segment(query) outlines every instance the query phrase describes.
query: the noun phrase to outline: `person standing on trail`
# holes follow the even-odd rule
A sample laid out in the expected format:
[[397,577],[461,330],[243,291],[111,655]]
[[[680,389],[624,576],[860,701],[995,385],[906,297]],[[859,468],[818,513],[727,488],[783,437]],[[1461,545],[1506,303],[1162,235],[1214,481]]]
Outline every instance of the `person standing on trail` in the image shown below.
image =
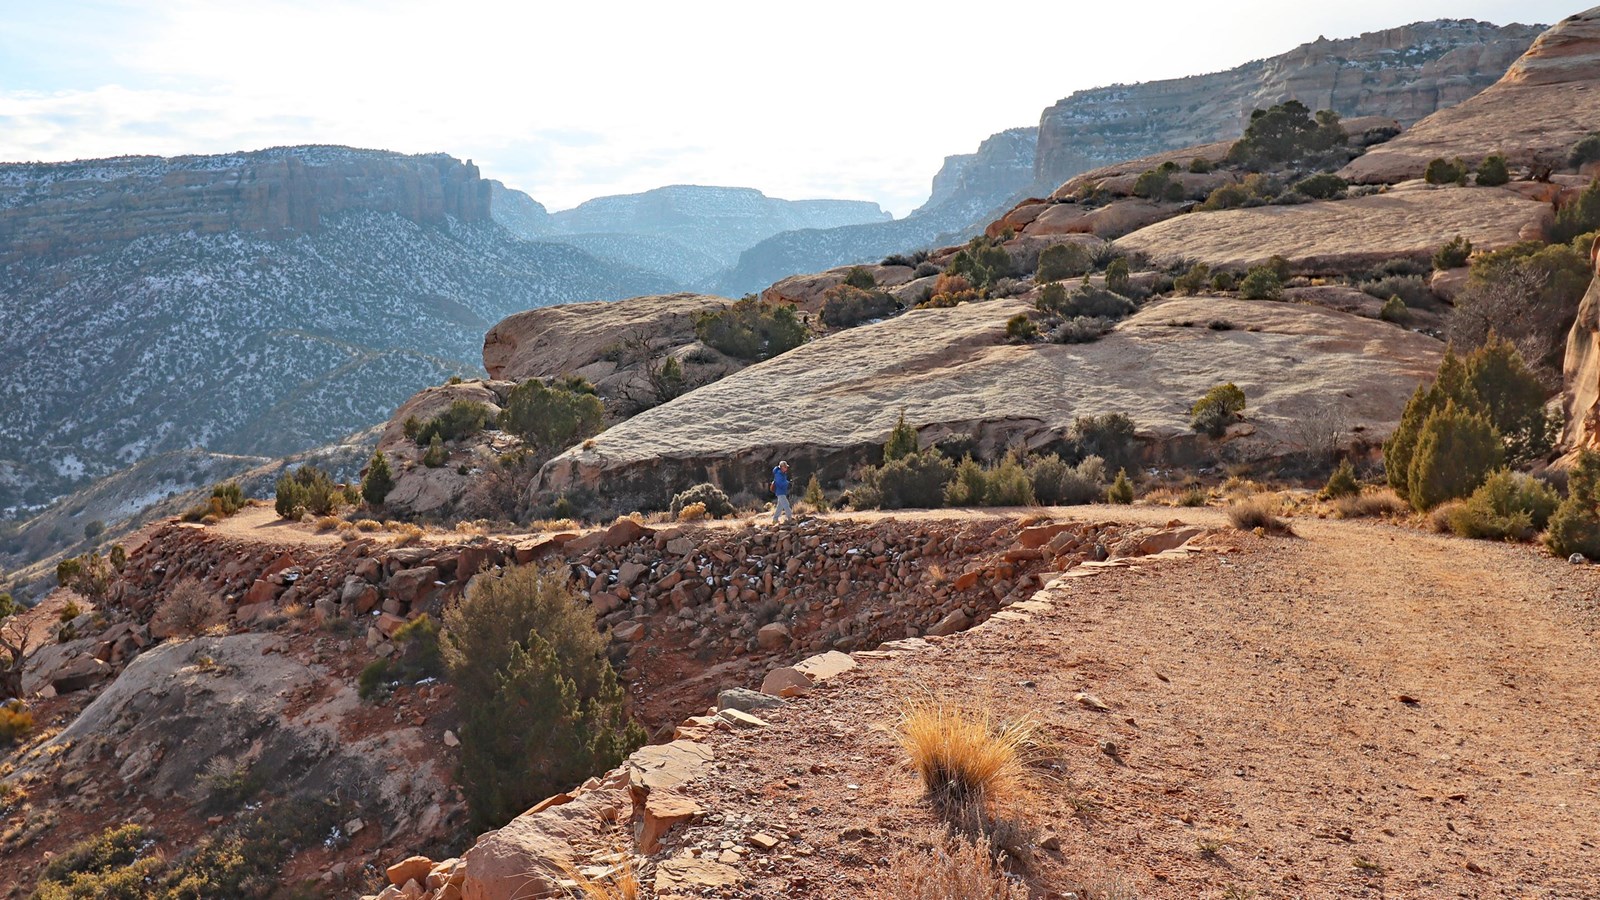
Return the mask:
[[773,470],[773,475],[771,486],[774,496],[774,505],[773,524],[781,523],[783,516],[787,516],[791,522],[795,521],[788,495],[790,486],[788,474],[790,465],[785,461],[781,461]]

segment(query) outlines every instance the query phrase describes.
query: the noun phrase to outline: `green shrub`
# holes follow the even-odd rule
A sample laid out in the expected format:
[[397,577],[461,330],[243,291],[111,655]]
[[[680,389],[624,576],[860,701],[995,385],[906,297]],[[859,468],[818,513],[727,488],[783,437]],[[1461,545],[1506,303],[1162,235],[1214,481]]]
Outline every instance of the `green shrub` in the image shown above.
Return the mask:
[[1130,266],[1126,258],[1120,256],[1111,260],[1107,265],[1105,272],[1105,285],[1108,290],[1127,297],[1131,288],[1131,277]]
[[361,494],[364,501],[371,506],[380,506],[394,486],[394,479],[386,455],[380,450],[375,452],[369,463],[361,484]]
[[1458,235],[1435,252],[1432,258],[1433,269],[1444,270],[1466,266],[1472,251],[1472,245],[1470,240]]
[[13,698],[0,703],[0,747],[19,741],[33,729],[34,719],[32,712],[28,710],[21,700]]
[[902,411],[885,444],[883,454],[883,462],[887,463],[916,453],[918,448],[918,438],[916,430],[908,424]]
[[1569,243],[1579,236],[1600,229],[1600,178],[1596,178],[1574,199],[1564,204],[1558,209],[1550,234],[1550,241],[1555,244]]
[[1181,183],[1171,178],[1170,170],[1162,168],[1147,171],[1138,176],[1132,189],[1134,196],[1157,202],[1178,202],[1184,200],[1185,192]]
[[1397,295],[1392,295],[1381,307],[1379,316],[1382,320],[1403,325],[1410,320],[1410,312],[1403,299]]
[[1113,468],[1124,469],[1137,466],[1139,453],[1135,433],[1135,425],[1129,416],[1121,413],[1109,413],[1097,415],[1079,416],[1074,421],[1068,436],[1078,458],[1099,457],[1103,460],[1107,471]]
[[670,502],[669,513],[675,521],[683,508],[697,503],[704,504],[708,516],[712,518],[724,518],[732,515],[735,511],[733,504],[725,492],[714,484],[708,483],[701,483],[675,495]]
[[887,460],[881,467],[864,469],[860,483],[852,493],[852,505],[858,508],[938,508],[943,504],[946,485],[954,475],[954,466],[936,449],[931,447],[918,452],[913,452]]
[[572,379],[548,384],[534,377],[519,384],[509,394],[499,418],[500,427],[529,445],[549,453],[558,452],[600,432],[604,423],[604,406],[585,379]]
[[1044,287],[1035,303],[1036,308],[1043,312],[1068,318],[1103,318],[1115,321],[1131,315],[1137,308],[1133,301],[1109,290],[1082,284],[1069,293],[1061,283],[1051,283]]
[[990,506],[1024,506],[1033,505],[1035,501],[1032,483],[1024,467],[1014,456],[1008,455],[1000,464],[987,473],[987,488],[983,503]]
[[968,455],[957,465],[951,478],[944,488],[943,500],[945,505],[956,506],[982,506],[987,492],[987,477],[981,465]]
[[1128,477],[1125,469],[1119,469],[1117,476],[1112,483],[1106,490],[1106,501],[1112,504],[1123,505],[1132,504],[1134,497],[1134,492],[1132,484]]
[[1475,182],[1478,186],[1490,187],[1503,185],[1509,182],[1510,176],[1506,156],[1499,154],[1491,154],[1483,159],[1477,171]]
[[1492,474],[1464,503],[1452,509],[1447,519],[1451,532],[1464,537],[1495,540],[1529,540],[1546,526],[1561,500],[1554,490],[1526,474],[1502,470]]
[[824,324],[836,328],[849,328],[871,320],[883,318],[899,310],[899,304],[894,297],[886,292],[877,290],[865,290],[847,283],[829,288],[824,294],[824,301],[819,315]]
[[877,287],[876,280],[871,272],[863,267],[857,266],[851,268],[844,277],[843,284],[862,290],[871,290]]
[[1207,285],[1210,275],[1210,267],[1203,263],[1196,263],[1188,269],[1188,271],[1174,279],[1174,288],[1179,294],[1192,295],[1199,293]]
[[56,566],[57,584],[72,590],[98,604],[107,598],[115,573],[109,557],[92,550],[82,555],[61,560]]
[[1232,422],[1245,409],[1246,399],[1242,391],[1231,382],[1212,388],[1191,408],[1191,424],[1193,429],[1214,438],[1221,437]]
[[445,441],[457,441],[481,432],[489,422],[490,409],[482,403],[461,399],[452,402],[447,410],[417,427],[412,437],[418,446],[429,446],[435,437]]
[[1097,502],[1105,496],[1106,484],[1105,462],[1098,456],[1088,456],[1073,467],[1054,453],[1043,457],[1032,457],[1028,464],[1028,473],[1032,482],[1033,494],[1037,502],[1046,505],[1077,505]]
[[1014,275],[1012,261],[999,239],[980,235],[971,240],[965,247],[954,256],[944,272],[949,275],[964,277],[972,287],[981,291],[991,286],[1000,279]]
[[1224,270],[1220,270],[1212,274],[1210,282],[1210,288],[1214,291],[1230,291],[1235,289],[1237,285],[1237,280],[1234,273]]
[[1038,328],[1026,313],[1020,313],[1008,319],[1006,323],[1005,334],[1007,341],[1011,343],[1025,343],[1035,340],[1039,335]]
[[1238,289],[1242,298],[1253,300],[1275,300],[1281,297],[1282,281],[1270,266],[1257,266],[1251,268],[1239,282]]
[[1428,416],[1419,432],[1407,475],[1408,499],[1416,510],[1426,511],[1448,500],[1468,497],[1503,462],[1504,453],[1500,437],[1486,416],[1458,408],[1452,400]]
[[769,359],[803,344],[808,336],[793,307],[782,303],[764,303],[753,297],[747,297],[722,310],[700,313],[696,320],[696,336],[705,344],[729,356],[750,361]]
[[364,667],[358,675],[358,695],[363,701],[368,701],[386,696],[390,678],[391,662],[387,659],[380,658],[373,661]]
[[1568,165],[1574,169],[1581,168],[1584,164],[1600,159],[1600,133],[1593,132],[1578,140],[1570,149],[1568,156]]
[[1296,183],[1294,189],[1308,197],[1319,200],[1330,200],[1342,196],[1348,187],[1348,183],[1343,179],[1331,173],[1320,173],[1306,178]]
[[1188,171],[1193,174],[1204,174],[1212,172],[1215,167],[1210,161],[1202,157],[1196,157],[1189,162]]
[[1544,538],[1545,545],[1553,552],[1563,557],[1579,554],[1591,560],[1600,559],[1600,454],[1586,449],[1579,451],[1577,459],[1568,474],[1566,495],[1550,518]]
[[499,827],[544,798],[618,765],[645,737],[643,730],[627,716],[626,697],[607,658],[608,637],[595,629],[592,610],[570,589],[564,571],[526,566],[507,570],[502,576],[475,578],[463,600],[445,611],[444,655],[462,712],[460,775],[475,831]]
[[1109,319],[1094,317],[1074,317],[1063,320],[1050,329],[1046,335],[1048,341],[1058,344],[1081,344],[1095,342],[1114,329],[1115,323]]
[[1204,211],[1217,211],[1241,207],[1252,198],[1251,194],[1242,184],[1230,183],[1219,186],[1212,190],[1199,207]]
[[1389,275],[1376,280],[1363,283],[1360,288],[1369,295],[1382,300],[1398,295],[1407,306],[1418,306],[1426,304],[1432,296],[1425,281],[1419,276],[1411,275]]
[[1442,158],[1436,158],[1430,161],[1425,170],[1424,177],[1425,183],[1438,185],[1447,184],[1465,184],[1468,168],[1458,156],[1452,161],[1447,161]]
[[248,759],[243,757],[217,756],[210,759],[199,779],[199,785],[204,794],[202,809],[210,813],[232,812],[253,798],[264,786],[264,777]]
[[1093,268],[1093,262],[1090,252],[1083,246],[1073,243],[1062,243],[1049,246],[1040,254],[1038,266],[1035,277],[1036,282],[1042,283],[1083,276]]
[[292,473],[287,471],[277,479],[275,487],[275,509],[280,518],[293,519],[306,512],[319,517],[333,514],[345,501],[345,494],[339,485],[335,483],[327,472],[311,464],[304,464]]
[[43,868],[33,898],[37,900],[101,900],[135,900],[160,894],[146,889],[145,878],[159,872],[163,865],[159,857],[147,856],[149,846],[154,843],[154,834],[142,825],[125,824],[109,828],[70,847],[53,858]]

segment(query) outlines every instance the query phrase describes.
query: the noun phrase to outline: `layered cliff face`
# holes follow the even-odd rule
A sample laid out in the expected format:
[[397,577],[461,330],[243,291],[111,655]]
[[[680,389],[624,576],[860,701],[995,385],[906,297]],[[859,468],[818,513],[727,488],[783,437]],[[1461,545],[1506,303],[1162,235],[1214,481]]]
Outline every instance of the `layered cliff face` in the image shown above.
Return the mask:
[[1567,18],[1541,35],[1495,84],[1463,103],[1430,115],[1398,138],[1353,161],[1341,174],[1349,180],[1365,183],[1393,183],[1422,176],[1430,159],[1460,157],[1473,166],[1491,153],[1503,153],[1513,166],[1560,170],[1566,166],[1569,147],[1600,124],[1600,7]]
[[0,260],[78,252],[101,243],[188,232],[197,234],[246,233],[279,238],[316,233],[327,219],[346,212],[393,214],[417,225],[439,225],[450,219],[469,224],[489,221],[491,192],[474,165],[440,154],[417,156],[325,146],[302,146],[218,156],[128,157],[67,163],[0,164]]
[[1318,39],[1279,56],[1252,62],[1225,72],[1131,85],[1117,85],[1076,92],[1046,110],[1041,118],[1035,168],[1035,187],[1047,192],[1074,175],[1102,165],[1182,147],[1233,138],[1242,131],[1252,110],[1295,98],[1313,109],[1332,108],[1345,117],[1375,115],[1391,117],[1407,124],[1464,101],[1491,85],[1528,47],[1543,27],[1513,24],[1502,27],[1471,20],[1439,20],[1338,40]]
[[333,148],[293,148],[252,154],[5,167],[0,244],[0,507],[41,502],[72,486],[162,452],[197,447],[223,452],[280,455],[316,446],[380,421],[412,392],[454,374],[477,371],[482,333],[511,312],[553,303],[621,297],[676,288],[659,275],[604,262],[566,245],[519,241],[487,218],[489,187],[471,167],[442,156],[412,157]]
[[1036,129],[1025,127],[1000,132],[983,141],[975,153],[949,156],[934,178],[929,201],[903,219],[863,225],[784,232],[762,241],[741,254],[735,266],[720,275],[713,288],[716,292],[734,296],[757,291],[793,274],[823,270],[845,264],[875,262],[892,253],[963,240],[975,233],[1030,184]]

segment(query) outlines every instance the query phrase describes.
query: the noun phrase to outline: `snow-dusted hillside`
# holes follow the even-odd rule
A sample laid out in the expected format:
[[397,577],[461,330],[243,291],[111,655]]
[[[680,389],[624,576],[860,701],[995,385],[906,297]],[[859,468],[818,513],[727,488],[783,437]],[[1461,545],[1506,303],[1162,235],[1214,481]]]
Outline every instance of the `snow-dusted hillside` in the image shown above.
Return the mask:
[[282,239],[240,232],[214,234],[168,233],[95,244],[79,255],[29,255],[0,268],[0,473],[0,508],[42,501],[72,486],[162,452],[195,446],[226,453],[281,455],[318,445],[382,420],[412,392],[456,374],[479,371],[482,334],[510,312],[553,303],[623,297],[678,288],[655,274],[602,261],[567,245],[519,241],[494,223],[420,224],[395,213],[344,212],[322,219],[317,230]]

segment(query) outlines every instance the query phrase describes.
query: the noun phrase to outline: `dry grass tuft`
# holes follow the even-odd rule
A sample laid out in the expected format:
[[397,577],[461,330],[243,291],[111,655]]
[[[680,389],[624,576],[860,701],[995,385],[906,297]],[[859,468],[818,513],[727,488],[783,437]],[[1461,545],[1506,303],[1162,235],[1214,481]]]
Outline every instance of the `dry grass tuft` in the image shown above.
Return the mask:
[[1403,518],[1409,515],[1410,507],[1391,490],[1385,490],[1340,498],[1334,502],[1334,511],[1336,518],[1349,519],[1374,517],[1387,518]]
[[314,522],[316,531],[321,532],[326,532],[336,530],[343,523],[341,519],[336,516],[329,515],[318,518]]
[[466,535],[482,535],[486,534],[486,528],[480,522],[465,521],[456,522],[454,529],[456,533]]
[[707,517],[707,508],[705,503],[701,502],[695,502],[683,506],[678,513],[677,520],[684,522],[690,522],[702,520]]
[[355,526],[359,531],[366,532],[375,532],[383,529],[383,525],[379,521],[368,518],[356,520]]
[[1006,794],[1017,786],[1026,766],[1026,755],[1033,742],[1034,726],[1028,719],[1000,723],[986,713],[981,713],[932,698],[909,700],[899,722],[899,738],[931,796],[943,803],[964,804]]
[[393,530],[396,534],[394,546],[404,546],[420,542],[423,536],[423,529],[418,525],[406,523]]
[[619,851],[615,856],[615,863],[604,871],[592,876],[584,873],[570,864],[561,864],[558,874],[562,880],[561,887],[572,900],[638,900],[643,896],[637,868],[634,858],[631,854]]
[[1461,500],[1452,500],[1435,507],[1428,515],[1427,519],[1430,530],[1440,534],[1454,534],[1451,519],[1467,505]]
[[1252,531],[1259,529],[1262,533],[1289,536],[1294,535],[1294,531],[1288,522],[1278,517],[1276,502],[1266,497],[1258,497],[1229,506],[1227,513],[1230,524],[1239,530]]
[[1026,887],[1011,880],[998,862],[989,843],[983,839],[970,843],[954,837],[947,837],[927,851],[901,851],[892,858],[878,895],[885,900],[1025,900],[1030,895]]

